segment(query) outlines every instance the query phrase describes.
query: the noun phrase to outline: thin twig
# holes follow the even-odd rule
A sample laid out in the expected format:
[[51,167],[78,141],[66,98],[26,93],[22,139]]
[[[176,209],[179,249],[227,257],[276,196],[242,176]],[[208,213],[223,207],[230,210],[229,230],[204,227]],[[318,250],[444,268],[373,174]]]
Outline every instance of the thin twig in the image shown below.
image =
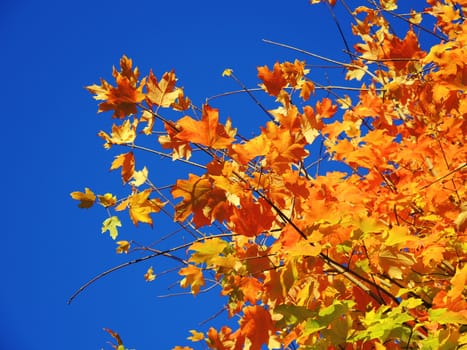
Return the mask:
[[183,244],[163,251],[156,251],[155,253],[126,262],[119,265],[113,267],[105,271],[100,273],[81,286],[78,290],[74,292],[72,296],[68,299],[67,304],[71,304],[72,301],[82,292],[88,287],[95,282],[111,273],[131,265],[135,264],[154,258],[158,256],[165,256],[170,258],[174,258],[171,253],[188,247],[192,245],[193,243],[200,242],[207,239],[227,237],[231,237],[235,234],[230,233],[228,234],[219,234],[201,238],[188,243]]
[[317,54],[312,53],[302,49],[297,48],[293,46],[277,42],[272,41],[267,39],[262,39],[263,42],[282,47],[290,49],[304,54],[315,58],[335,64],[339,65],[345,68],[351,68],[361,70],[372,77],[377,81],[379,81],[379,78],[371,72],[366,69],[363,67],[356,65],[338,61],[333,59],[328,58]]

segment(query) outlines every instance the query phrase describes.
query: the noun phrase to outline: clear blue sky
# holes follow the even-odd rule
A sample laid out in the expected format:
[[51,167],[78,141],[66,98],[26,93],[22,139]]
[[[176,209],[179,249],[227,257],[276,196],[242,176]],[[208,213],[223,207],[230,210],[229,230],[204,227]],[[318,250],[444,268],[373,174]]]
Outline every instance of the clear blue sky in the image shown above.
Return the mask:
[[[3,148],[1,170],[3,203],[0,264],[2,280],[0,290],[0,349],[18,350],[91,349],[110,348],[105,342],[111,338],[101,330],[106,326],[120,332],[127,347],[139,349],[170,349],[174,345],[188,345],[189,329],[207,330],[200,323],[217,312],[222,305],[217,290],[196,297],[184,296],[160,299],[156,296],[170,293],[168,287],[179,279],[175,272],[148,284],[142,277],[148,265],[154,265],[157,271],[164,271],[164,259],[134,266],[100,280],[68,306],[65,302],[79,286],[96,274],[131,257],[114,254],[115,244],[108,235],[101,235],[100,227],[107,214],[98,208],[87,211],[77,209],[77,203],[70,198],[69,192],[90,187],[100,194],[121,185],[117,173],[107,172],[114,154],[104,150],[96,132],[110,127],[110,116],[96,115],[97,105],[83,86],[97,83],[100,77],[110,79],[112,65],[117,65],[122,53],[131,57],[145,75],[152,67],[157,76],[174,67],[187,94],[198,106],[209,96],[238,88],[233,81],[220,76],[228,66],[250,87],[257,86],[256,67],[280,60],[309,59],[298,53],[262,43],[263,38],[283,42],[330,57],[345,59],[341,51],[344,47],[335,25],[325,6],[310,6],[306,0],[282,1],[275,0],[201,1],[29,1],[3,0],[0,5],[0,26],[2,82],[0,86]],[[263,123],[267,119],[247,96],[237,96],[217,101],[223,118],[229,114],[245,136],[249,135],[252,122]],[[155,222],[153,230],[144,225],[137,231],[129,225],[124,226],[121,238],[158,237],[173,230],[169,221]],[[162,177],[168,175],[161,160],[156,159],[148,167],[159,170]],[[334,74],[343,75],[341,70],[328,72],[331,81]],[[346,18],[340,23],[347,28]],[[319,78],[325,83],[326,75]]]

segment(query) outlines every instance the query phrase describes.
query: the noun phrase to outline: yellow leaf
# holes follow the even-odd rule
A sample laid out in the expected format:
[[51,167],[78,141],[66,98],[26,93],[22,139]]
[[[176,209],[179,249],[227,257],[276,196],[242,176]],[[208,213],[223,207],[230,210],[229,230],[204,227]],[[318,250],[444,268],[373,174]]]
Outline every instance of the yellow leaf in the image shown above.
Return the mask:
[[116,253],[119,254],[123,253],[127,254],[129,250],[130,246],[130,244],[128,241],[124,240],[120,241],[118,241],[115,243],[119,246],[116,249]]
[[146,167],[145,167],[140,171],[135,171],[133,174],[133,179],[134,180],[130,181],[130,184],[136,187],[138,187],[146,182],[148,175],[148,171]]
[[110,193],[106,193],[106,194],[97,196],[100,204],[105,207],[107,207],[105,208],[113,206],[116,204],[117,200],[116,196],[115,196]]
[[94,203],[96,199],[95,195],[89,188],[85,188],[85,193],[77,191],[73,192],[70,194],[73,199],[81,201],[78,205],[79,208],[90,208]]
[[395,226],[388,230],[388,236],[385,241],[385,245],[390,246],[417,240],[418,238],[410,235],[407,227],[403,226]]
[[202,332],[198,332],[195,330],[190,330],[190,333],[193,335],[187,338],[187,339],[193,341],[191,342],[195,342],[200,341],[204,339],[204,334]]
[[224,70],[222,74],[223,78],[224,76],[228,76],[228,77],[232,75],[233,71],[232,69],[228,68]]
[[117,227],[121,227],[122,225],[118,217],[117,216],[113,216],[111,217],[106,219],[103,223],[102,229],[102,233],[109,231],[111,238],[115,240],[118,235],[118,232]]
[[186,277],[181,280],[180,285],[182,288],[186,288],[191,285],[191,290],[192,294],[196,295],[200,292],[200,287],[205,285],[204,276],[203,278],[202,270],[194,265],[189,264],[187,267],[180,269],[179,274]]
[[397,0],[380,0],[380,4],[383,9],[388,11],[392,11],[397,9],[398,8],[397,4]]
[[155,280],[156,276],[154,273],[153,266],[149,267],[144,277],[147,282],[150,282]]
[[158,199],[150,199],[148,198],[151,193],[151,189],[147,189],[143,191],[132,195],[128,198],[128,202],[129,210],[130,217],[135,225],[136,225],[140,222],[146,223],[152,225],[152,219],[149,214],[159,212],[160,210],[165,204]]
[[219,256],[220,253],[228,246],[227,242],[219,238],[214,238],[201,242],[196,242],[191,245],[190,250],[195,251],[192,255],[189,260],[196,263],[205,263],[210,264],[212,259]]
[[319,255],[321,251],[321,246],[317,243],[310,244],[311,242],[301,239],[296,244],[289,248],[287,248],[287,254],[291,256],[292,257],[296,257],[315,256]]

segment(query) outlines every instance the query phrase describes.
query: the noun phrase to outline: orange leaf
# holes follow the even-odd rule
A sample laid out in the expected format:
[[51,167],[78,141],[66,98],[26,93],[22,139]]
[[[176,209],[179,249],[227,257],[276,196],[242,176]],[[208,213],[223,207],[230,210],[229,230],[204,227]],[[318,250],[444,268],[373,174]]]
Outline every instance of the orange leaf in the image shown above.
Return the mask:
[[121,173],[122,179],[124,183],[128,182],[133,176],[135,168],[135,162],[133,152],[129,152],[127,153],[118,155],[113,162],[110,169],[111,170],[117,169],[121,167],[122,168]]
[[275,219],[275,215],[273,213],[269,204],[267,204],[265,200],[259,198],[258,202],[243,200],[242,199],[240,208],[234,208],[234,213],[230,219],[233,226],[233,230],[237,233],[249,237],[253,237],[271,228],[272,223]]
[[95,195],[89,188],[85,188],[85,193],[77,191],[73,192],[70,194],[73,199],[81,201],[78,205],[79,208],[90,208],[94,203],[96,199]]
[[257,305],[252,306],[244,307],[244,315],[240,322],[240,332],[247,338],[251,341],[251,345],[250,350],[260,350],[263,344],[268,344],[270,335],[274,330],[273,322],[270,313],[262,307]]
[[268,151],[270,146],[270,142],[267,137],[263,134],[253,138],[242,144],[235,144],[232,146],[233,156],[236,160],[243,164],[245,164],[256,157],[265,155]]
[[159,142],[164,149],[172,149],[172,159],[175,160],[182,158],[189,159],[191,156],[191,149],[189,141],[180,140],[176,138],[177,132],[173,126],[167,123],[163,123],[168,134],[166,135],[159,136]]
[[250,302],[251,304],[255,304],[260,297],[260,293],[262,292],[262,283],[255,278],[251,277],[244,277],[240,279],[239,287],[243,294],[244,298],[244,300]]
[[234,141],[233,137],[235,133],[235,129],[231,129],[229,134],[223,125],[218,122],[218,109],[213,108],[208,105],[204,105],[201,122],[187,116],[184,117],[177,122],[177,126],[182,129],[175,137],[180,140],[196,143],[216,149],[221,149],[226,148]]
[[322,100],[317,102],[316,105],[316,111],[319,116],[320,120],[322,118],[330,118],[335,114],[337,110],[337,106],[332,104],[332,101],[328,98],[323,98]]
[[116,248],[116,252],[117,254],[121,254],[123,253],[128,254],[128,252],[130,248],[130,244],[128,241],[124,240],[120,241],[118,241],[115,243],[119,246]]
[[180,286],[183,288],[191,287],[191,292],[196,296],[199,292],[201,287],[205,285],[203,274],[201,269],[194,265],[189,264],[187,267],[180,269],[179,273],[181,276],[185,276],[180,283]]
[[270,95],[277,97],[282,89],[287,86],[287,81],[284,76],[282,71],[281,66],[277,61],[274,66],[273,71],[270,71],[266,65],[262,67],[257,67],[258,73],[258,77],[263,81],[265,89]]
[[137,113],[137,104],[141,102],[145,97],[142,91],[142,89],[145,83],[145,78],[137,88],[136,85],[139,74],[137,67],[132,72],[132,61],[125,56],[123,56],[120,62],[121,72],[119,72],[114,68],[113,73],[117,86],[115,87],[111,85],[103,79],[101,79],[101,85],[94,85],[86,87],[87,90],[96,95],[93,97],[97,100],[104,100],[105,102],[100,103],[98,111],[99,112],[114,110],[113,118],[123,118],[126,116]]
[[209,195],[212,187],[209,179],[192,174],[189,174],[189,180],[178,180],[172,190],[172,194],[174,198],[183,197],[183,201],[179,203],[175,206],[175,220],[180,221],[186,220],[190,214],[192,214],[204,216],[202,212],[208,201]]

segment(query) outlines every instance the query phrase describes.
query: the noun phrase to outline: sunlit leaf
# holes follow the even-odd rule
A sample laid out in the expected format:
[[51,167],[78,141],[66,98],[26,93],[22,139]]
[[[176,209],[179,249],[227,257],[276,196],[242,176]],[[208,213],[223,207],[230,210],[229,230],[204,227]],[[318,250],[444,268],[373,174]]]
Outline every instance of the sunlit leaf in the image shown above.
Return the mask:
[[96,199],[95,195],[89,188],[85,188],[85,193],[77,191],[73,192],[70,194],[73,199],[77,200],[81,201],[80,202],[77,207],[84,208],[90,208],[94,203]]
[[115,240],[118,235],[118,231],[117,227],[121,227],[122,225],[118,217],[116,216],[112,216],[104,220],[102,227],[102,233],[104,233],[108,230],[111,237],[111,238]]

